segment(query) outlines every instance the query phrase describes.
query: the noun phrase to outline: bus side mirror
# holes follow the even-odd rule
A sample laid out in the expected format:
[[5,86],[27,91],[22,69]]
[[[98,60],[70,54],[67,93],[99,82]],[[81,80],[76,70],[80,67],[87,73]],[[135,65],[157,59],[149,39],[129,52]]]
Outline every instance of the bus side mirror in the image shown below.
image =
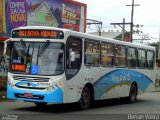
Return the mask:
[[9,39],[5,41],[4,44],[4,49],[3,54],[5,57],[7,49],[7,44],[10,43],[11,40]]

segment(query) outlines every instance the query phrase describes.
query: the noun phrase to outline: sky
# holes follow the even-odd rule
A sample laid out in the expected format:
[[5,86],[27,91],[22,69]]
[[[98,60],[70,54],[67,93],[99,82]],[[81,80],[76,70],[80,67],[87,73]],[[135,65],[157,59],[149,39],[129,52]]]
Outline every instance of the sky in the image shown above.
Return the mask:
[[[125,22],[127,23],[131,22],[131,6],[127,6],[125,5],[130,5],[132,4],[132,0],[74,0],[80,2],[87,4],[87,19],[92,19],[100,21],[104,22],[103,23],[103,30],[110,29],[117,29],[121,30],[121,28],[117,26],[115,28],[112,24],[111,26],[110,23],[121,23],[123,22],[123,18],[125,18]],[[134,0],[134,3],[140,5],[134,7],[134,12],[133,21],[134,25],[139,24],[139,25],[143,25],[143,27],[138,28],[141,31],[143,31],[143,33],[137,34],[134,35],[134,38],[141,38],[145,36],[146,36],[147,39],[148,37],[153,41],[157,41],[159,40],[160,24],[160,12],[159,14],[160,8],[160,0]],[[92,31],[95,31],[97,29],[93,27],[95,26],[86,29],[89,31],[92,29]],[[129,31],[130,30],[129,25],[126,25],[126,29]],[[135,29],[133,30],[137,30],[137,28],[133,28]]]

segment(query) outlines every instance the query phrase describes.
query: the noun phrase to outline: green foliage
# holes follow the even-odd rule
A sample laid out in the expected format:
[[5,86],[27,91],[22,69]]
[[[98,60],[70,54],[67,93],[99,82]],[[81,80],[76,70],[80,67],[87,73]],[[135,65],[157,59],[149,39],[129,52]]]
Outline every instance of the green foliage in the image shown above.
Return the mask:
[[156,49],[156,58],[158,58],[158,49],[160,49],[159,46],[160,48],[160,42],[154,42],[149,44],[150,46],[154,46]]

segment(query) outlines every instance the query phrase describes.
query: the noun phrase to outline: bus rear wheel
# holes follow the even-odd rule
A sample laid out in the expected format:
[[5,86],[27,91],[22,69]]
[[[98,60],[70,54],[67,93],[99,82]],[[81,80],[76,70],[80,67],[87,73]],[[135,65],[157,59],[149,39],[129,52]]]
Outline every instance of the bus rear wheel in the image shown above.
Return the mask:
[[132,84],[130,88],[130,90],[128,100],[130,103],[135,103],[137,99],[137,89],[135,85],[136,84]]
[[35,102],[35,105],[38,107],[43,107],[47,105],[47,102]]
[[78,103],[80,109],[86,109],[90,106],[91,102],[91,94],[90,90],[87,86],[83,88],[82,92],[81,97]]

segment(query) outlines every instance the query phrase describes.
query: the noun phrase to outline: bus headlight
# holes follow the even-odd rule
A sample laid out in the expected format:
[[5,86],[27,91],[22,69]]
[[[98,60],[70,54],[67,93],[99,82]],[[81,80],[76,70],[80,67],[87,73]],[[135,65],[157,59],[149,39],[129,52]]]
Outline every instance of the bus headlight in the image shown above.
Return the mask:
[[50,91],[56,88],[56,86],[55,85],[51,85],[49,86],[45,89],[49,92],[52,92]]
[[14,86],[15,85],[11,83],[9,77],[8,80],[7,80],[10,87],[13,88]]
[[14,84],[13,84],[10,85],[12,89],[14,86]]
[[62,86],[63,84],[61,80],[59,83],[58,81],[58,83],[53,85],[49,85],[46,89],[49,93],[50,92],[58,87]]
[[49,87],[47,88],[46,88],[48,92],[51,92],[51,88]]

